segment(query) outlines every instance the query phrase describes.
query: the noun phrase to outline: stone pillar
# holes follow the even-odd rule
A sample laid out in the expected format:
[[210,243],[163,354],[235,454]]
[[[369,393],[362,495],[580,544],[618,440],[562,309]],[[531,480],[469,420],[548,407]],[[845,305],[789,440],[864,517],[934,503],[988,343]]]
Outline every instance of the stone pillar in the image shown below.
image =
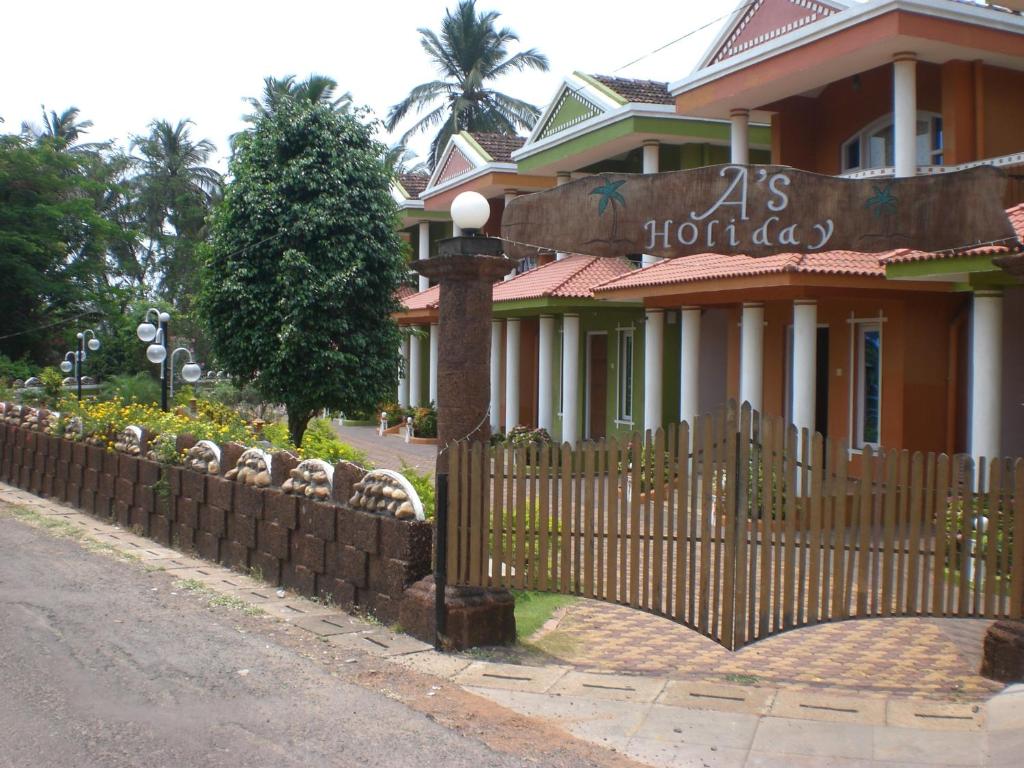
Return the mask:
[[490,372],[489,361],[491,337],[492,283],[508,271],[508,261],[500,256],[501,241],[493,238],[463,237],[442,241],[439,256],[415,265],[416,270],[440,285],[438,357],[438,390],[437,397],[439,450],[437,460],[437,472],[448,473],[449,453],[442,449],[452,442],[463,439],[487,441],[491,432],[487,417],[490,395]]
[[815,426],[816,400],[816,373],[817,323],[816,302],[812,300],[795,300],[793,307],[793,329],[792,366],[790,377],[792,384],[792,402],[791,406],[792,420],[798,429],[807,429],[813,433]]
[[[642,145],[643,157],[643,163],[642,170],[643,174],[655,174],[659,172],[659,152],[660,142],[656,140],[645,140]],[[660,257],[654,256],[647,254],[642,254],[642,266],[646,267],[661,261]]]
[[662,427],[664,309],[647,309],[645,315],[644,352],[644,429],[653,432]]
[[490,370],[490,409],[489,407],[491,429],[496,432],[500,430],[501,422],[501,365],[502,343],[502,330],[503,322],[499,320],[492,320],[491,325]]
[[742,308],[740,363],[740,403],[749,402],[753,409],[760,411],[762,407],[763,387],[763,341],[764,305],[757,303],[745,303]]
[[[416,335],[409,336],[409,405],[418,409],[423,403],[423,339]],[[420,331],[420,327],[416,326],[413,330]]]
[[562,394],[562,442],[575,443],[580,437],[579,363],[580,321],[578,314],[564,314],[563,320],[562,377],[564,390]]
[[410,350],[409,337],[403,335],[400,346],[401,365],[399,378],[397,395],[398,403],[403,408],[408,407],[409,403],[409,381],[408,376],[410,361]]
[[732,109],[730,113],[731,128],[730,139],[731,154],[730,159],[731,164],[745,165],[749,164],[749,109]]
[[520,397],[519,388],[520,348],[520,318],[509,318],[506,322],[505,388],[505,427],[506,433],[518,425]]
[[680,333],[680,385],[679,418],[693,426],[694,417],[699,415],[699,352],[701,317],[701,307],[685,306],[681,308]]
[[[504,189],[504,205],[508,206],[511,201],[518,195],[518,191],[514,189]],[[513,268],[505,275],[504,279],[507,280],[514,278],[516,275],[516,269],[514,265]]]
[[917,117],[916,94],[916,57],[914,53],[895,53],[893,61],[893,129],[895,176],[898,178],[915,176],[917,167],[916,158],[916,123]]
[[975,291],[971,311],[970,368],[970,452],[977,462],[980,457],[994,458],[1001,455],[1002,354],[1002,296],[1000,291]]
[[[418,260],[426,260],[430,258],[430,234],[428,221],[420,221],[418,225]],[[420,275],[419,280],[419,292],[427,290],[430,286],[430,281],[426,276]]]
[[438,384],[437,373],[438,345],[439,339],[438,324],[433,322],[430,326],[429,349],[429,394],[428,392],[429,401],[436,406],[437,398],[437,388]]
[[[560,186],[571,181],[571,174],[567,171],[558,171],[556,178],[556,186]],[[568,255],[566,252],[556,252],[556,260],[562,260]]]
[[538,426],[552,433],[554,424],[553,365],[555,326],[554,316],[549,315],[541,315],[539,319],[538,359]]

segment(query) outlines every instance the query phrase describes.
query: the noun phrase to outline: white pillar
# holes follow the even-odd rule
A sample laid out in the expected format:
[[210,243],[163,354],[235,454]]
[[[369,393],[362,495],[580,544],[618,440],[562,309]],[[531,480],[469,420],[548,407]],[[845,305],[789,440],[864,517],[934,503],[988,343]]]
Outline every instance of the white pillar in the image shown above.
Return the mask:
[[516,318],[509,318],[506,322],[505,392],[505,426],[506,432],[519,425],[519,414],[520,394],[519,389],[520,353],[520,320]]
[[580,326],[579,316],[574,314],[565,314],[563,320],[562,377],[564,390],[562,394],[562,434],[561,438],[563,442],[574,443],[579,439],[579,360]]
[[[556,186],[561,186],[567,183],[571,180],[571,174],[567,171],[561,171],[557,173],[556,180]],[[567,253],[558,251],[556,254],[556,260],[562,260],[568,255]]]
[[[417,335],[409,337],[409,368],[408,372],[409,380],[409,403],[411,407],[419,407],[423,405],[422,398],[422,339]],[[417,327],[417,332],[421,329]]]
[[644,429],[654,431],[662,427],[664,309],[647,309],[645,315],[644,352]]
[[409,362],[409,340],[408,336],[403,335],[400,346],[401,365],[398,386],[397,396],[399,405],[404,408],[409,406],[409,382],[408,378]]
[[553,367],[555,324],[554,317],[549,315],[541,315],[539,319],[538,360],[538,426],[552,433],[554,422]]
[[817,339],[817,309],[816,302],[812,300],[796,300],[793,306],[793,326],[792,369],[790,373],[792,384],[792,401],[791,410],[793,423],[799,429],[807,429],[813,433],[815,427],[817,367],[816,357]]
[[699,352],[701,317],[701,307],[684,306],[681,310],[680,331],[681,340],[680,347],[680,384],[679,419],[687,422],[692,426],[694,417],[699,415]]
[[764,308],[762,304],[751,303],[743,304],[741,326],[740,371],[740,403],[749,402],[754,409],[760,411],[762,407],[763,385],[763,338]]
[[914,53],[898,53],[894,55],[893,70],[893,130],[895,173],[896,178],[916,176],[916,59]]
[[[518,191],[513,189],[504,189],[504,203],[506,207],[518,194]],[[503,279],[508,280],[514,278],[516,275],[516,268],[513,268],[510,272],[505,275]]]
[[[430,258],[430,242],[429,221],[420,221],[418,225],[418,258],[421,260],[426,260]],[[422,275],[419,278],[419,291],[421,292],[426,290],[430,287],[429,278]]]
[[730,140],[731,156],[730,160],[732,164],[749,165],[749,109],[733,109],[730,113],[731,129]]
[[499,431],[501,422],[500,408],[501,404],[501,365],[502,343],[502,320],[492,320],[491,329],[490,362],[490,425],[493,432]]
[[439,349],[439,325],[433,322],[430,326],[429,349],[429,400],[436,408],[437,400],[437,396],[438,368],[437,368]]
[[[659,152],[660,142],[656,140],[645,140],[642,145],[643,159],[643,163],[642,170],[643,174],[655,174],[659,172]],[[642,256],[642,266],[648,266],[661,261],[660,257],[644,254]]]
[[1002,345],[1002,294],[997,291],[976,291],[973,297],[971,316],[971,348],[970,352],[971,368],[970,384],[971,396],[970,425],[970,451],[976,461],[982,457],[993,458],[1001,455]]

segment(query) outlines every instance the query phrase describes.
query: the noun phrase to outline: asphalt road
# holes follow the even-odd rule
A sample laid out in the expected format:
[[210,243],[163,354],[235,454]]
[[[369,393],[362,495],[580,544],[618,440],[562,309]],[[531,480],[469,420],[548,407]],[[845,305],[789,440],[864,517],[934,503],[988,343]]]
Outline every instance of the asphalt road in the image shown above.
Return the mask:
[[[496,751],[471,734],[461,733],[379,691],[345,681],[298,648],[277,642],[269,619],[253,619],[227,609],[210,609],[200,599],[177,592],[170,574],[145,571],[140,564],[121,562],[0,515],[0,766],[148,766],[402,766],[433,766],[479,768],[528,765],[595,765],[593,761],[564,752],[551,762],[540,752],[531,755],[531,735],[526,731],[503,752]],[[498,723],[505,716],[491,712],[485,716]],[[453,708],[467,704],[453,694]],[[551,741],[541,730],[537,742]]]

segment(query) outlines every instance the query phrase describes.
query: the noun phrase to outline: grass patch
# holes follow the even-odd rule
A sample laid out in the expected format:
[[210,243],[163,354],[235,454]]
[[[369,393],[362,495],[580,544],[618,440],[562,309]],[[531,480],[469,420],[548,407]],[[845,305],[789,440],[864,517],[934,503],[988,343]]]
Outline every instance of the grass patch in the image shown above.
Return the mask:
[[533,591],[522,591],[514,590],[513,594],[515,598],[515,615],[518,639],[522,641],[537,632],[552,616],[558,609],[574,602],[576,598],[571,596]]
[[724,676],[725,681],[742,685],[757,685],[759,681],[758,676],[747,674],[738,674],[732,673]]
[[30,508],[19,506],[10,506],[9,510],[12,516],[22,522],[44,530],[58,537],[80,540],[84,538],[84,533],[81,529],[60,516],[51,516],[43,515]]
[[213,606],[224,607],[239,611],[248,616],[258,616],[266,614],[263,610],[257,606],[249,603],[239,597],[227,595],[219,595],[212,597],[209,601],[209,605]]
[[198,593],[208,593],[213,594],[213,591],[207,587],[204,583],[196,579],[184,579],[182,580],[178,580],[175,584],[176,588]]

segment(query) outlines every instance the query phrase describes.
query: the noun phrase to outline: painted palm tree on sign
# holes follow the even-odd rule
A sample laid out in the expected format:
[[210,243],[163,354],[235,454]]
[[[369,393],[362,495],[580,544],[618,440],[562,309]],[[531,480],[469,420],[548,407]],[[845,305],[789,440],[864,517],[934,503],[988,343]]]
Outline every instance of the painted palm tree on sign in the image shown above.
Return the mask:
[[412,135],[435,128],[439,129],[432,140],[430,156],[432,165],[437,162],[450,136],[462,130],[514,134],[520,129],[530,130],[541,113],[537,107],[493,89],[490,83],[514,71],[534,70],[548,71],[548,59],[533,48],[508,56],[508,46],[520,38],[508,27],[496,28],[495,24],[500,15],[497,11],[478,12],[474,0],[461,0],[455,10],[445,13],[439,33],[420,27],[421,45],[440,73],[441,78],[415,86],[407,97],[392,107],[385,123],[387,131],[394,131],[412,109],[417,114],[429,109],[400,139],[404,145]]
[[625,180],[613,181],[606,177],[602,177],[602,184],[592,190],[589,194],[599,196],[597,207],[598,216],[603,217],[610,204],[612,214],[611,218],[612,222],[610,237],[606,239],[598,238],[587,241],[589,243],[607,243],[612,244],[629,241],[617,239],[617,209],[619,205],[625,206],[626,202],[619,189],[625,184]]

